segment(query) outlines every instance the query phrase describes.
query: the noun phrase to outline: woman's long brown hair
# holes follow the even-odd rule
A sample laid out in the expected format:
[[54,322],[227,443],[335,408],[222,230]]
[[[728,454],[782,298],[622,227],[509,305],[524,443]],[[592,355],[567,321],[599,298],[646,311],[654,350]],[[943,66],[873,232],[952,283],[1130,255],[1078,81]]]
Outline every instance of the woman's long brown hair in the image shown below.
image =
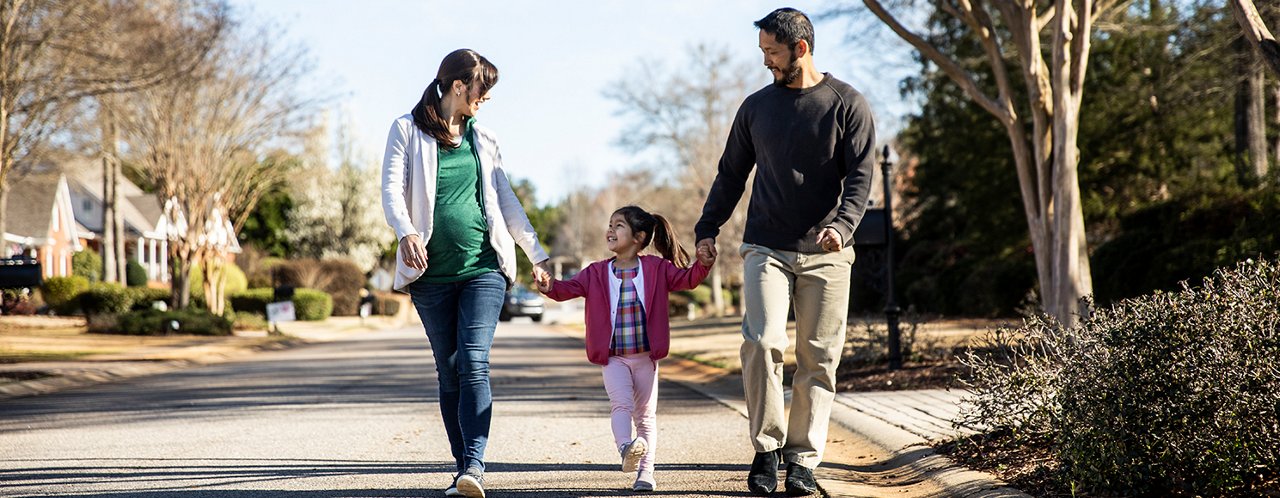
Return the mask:
[[440,64],[436,78],[429,84],[418,103],[411,112],[415,124],[421,131],[430,135],[437,141],[439,146],[449,149],[456,148],[441,106],[442,92],[451,91],[454,81],[461,81],[471,92],[474,88],[479,91],[479,95],[483,96],[498,82],[498,70],[492,63],[471,49],[459,49],[447,55]]

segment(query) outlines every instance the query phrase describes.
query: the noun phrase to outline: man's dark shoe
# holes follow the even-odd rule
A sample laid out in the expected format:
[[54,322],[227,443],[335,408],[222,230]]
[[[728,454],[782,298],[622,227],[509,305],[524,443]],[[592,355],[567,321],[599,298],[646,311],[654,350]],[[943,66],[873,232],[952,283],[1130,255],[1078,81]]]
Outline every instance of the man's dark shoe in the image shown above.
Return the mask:
[[792,496],[806,496],[814,494],[819,490],[812,470],[804,466],[797,463],[788,463],[787,468],[787,476],[785,480],[785,487],[787,495]]
[[780,450],[773,451],[756,453],[749,472],[747,481],[749,492],[759,496],[767,496],[775,491],[777,484],[777,471],[779,466]]

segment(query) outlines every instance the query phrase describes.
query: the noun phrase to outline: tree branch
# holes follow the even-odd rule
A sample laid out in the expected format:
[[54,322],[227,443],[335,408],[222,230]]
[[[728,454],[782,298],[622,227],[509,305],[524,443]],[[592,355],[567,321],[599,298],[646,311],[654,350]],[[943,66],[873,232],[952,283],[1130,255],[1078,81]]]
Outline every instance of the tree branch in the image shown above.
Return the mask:
[[901,38],[906,41],[932,62],[936,64],[977,103],[1007,125],[1012,122],[1013,118],[998,102],[987,95],[981,90],[967,72],[954,61],[945,55],[918,35],[905,28],[897,19],[887,12],[878,0],[863,0],[866,6]]
[[1280,44],[1269,30],[1256,8],[1252,0],[1229,0],[1234,16],[1244,32],[1245,36],[1259,52],[1268,66],[1276,75],[1280,77]]

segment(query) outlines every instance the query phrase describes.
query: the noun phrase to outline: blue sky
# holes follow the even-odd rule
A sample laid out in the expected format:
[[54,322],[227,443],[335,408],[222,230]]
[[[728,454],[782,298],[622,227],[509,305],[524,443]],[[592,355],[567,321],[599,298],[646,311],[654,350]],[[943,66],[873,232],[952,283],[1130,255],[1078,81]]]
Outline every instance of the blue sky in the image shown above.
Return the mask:
[[[514,179],[527,178],[536,186],[538,204],[552,203],[579,186],[601,185],[609,174],[632,167],[644,161],[614,144],[624,124],[615,104],[602,95],[605,89],[645,60],[666,60],[669,68],[683,60],[686,49],[699,43],[720,44],[759,71],[759,81],[768,82],[767,71],[761,66],[754,21],[780,6],[795,7],[813,16],[833,3],[805,0],[783,4],[753,0],[684,1],[480,1],[457,2],[392,0],[233,0],[243,15],[279,26],[282,42],[304,45],[315,67],[309,90],[334,96],[331,107],[353,125],[358,142],[370,161],[380,162],[390,121],[411,109],[434,74],[442,57],[456,48],[472,48],[498,65],[502,78],[478,118],[498,133],[508,174]],[[819,22],[816,26],[816,67],[848,82],[866,94],[876,112],[880,139],[887,139],[913,107],[898,95],[898,80],[912,70],[908,64],[885,67],[884,60],[906,61],[906,46],[901,41],[848,43],[843,22]]]

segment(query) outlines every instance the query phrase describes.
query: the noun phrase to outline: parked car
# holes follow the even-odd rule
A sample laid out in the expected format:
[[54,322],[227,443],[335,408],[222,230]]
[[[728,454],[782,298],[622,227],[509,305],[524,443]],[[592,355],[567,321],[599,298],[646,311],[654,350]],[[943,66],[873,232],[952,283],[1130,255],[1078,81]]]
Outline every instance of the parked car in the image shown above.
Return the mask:
[[509,321],[514,317],[525,316],[529,317],[535,322],[541,322],[545,307],[545,301],[538,293],[520,285],[516,285],[507,291],[505,302],[499,317],[500,321]]

